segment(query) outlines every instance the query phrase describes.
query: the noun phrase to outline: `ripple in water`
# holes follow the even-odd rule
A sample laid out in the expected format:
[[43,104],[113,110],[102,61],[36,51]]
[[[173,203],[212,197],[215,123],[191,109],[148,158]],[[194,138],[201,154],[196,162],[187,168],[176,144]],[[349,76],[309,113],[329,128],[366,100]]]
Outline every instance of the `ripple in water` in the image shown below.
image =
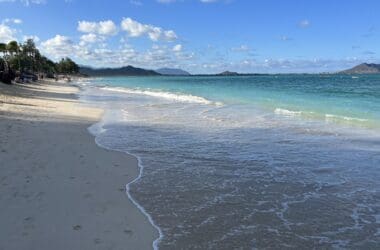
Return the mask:
[[[235,249],[270,248],[285,249],[338,248],[373,249],[380,248],[380,142],[378,137],[362,137],[326,127],[321,123],[291,123],[285,118],[256,111],[249,108],[229,106],[217,107],[203,103],[186,103],[127,93],[107,97],[109,93],[96,100],[109,108],[97,137],[99,144],[121,151],[127,151],[140,157],[144,168],[143,177],[131,186],[131,195],[143,206],[163,232],[164,236],[159,244],[160,249]],[[252,119],[238,120],[249,114]],[[91,90],[86,94],[91,97]]]

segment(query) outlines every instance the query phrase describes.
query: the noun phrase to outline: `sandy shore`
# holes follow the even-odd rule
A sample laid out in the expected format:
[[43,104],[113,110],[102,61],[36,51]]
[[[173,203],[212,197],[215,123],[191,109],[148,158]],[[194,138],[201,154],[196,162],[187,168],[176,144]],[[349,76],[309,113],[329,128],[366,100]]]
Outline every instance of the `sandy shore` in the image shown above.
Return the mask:
[[39,249],[151,249],[153,240],[158,237],[158,233],[144,216],[128,198],[125,192],[125,184],[134,179],[138,174],[137,160],[132,156],[121,153],[108,151],[97,146],[87,129],[90,125],[99,120],[103,110],[86,107],[79,103],[76,97],[77,88],[66,84],[46,83],[10,86],[0,83],[0,240],[0,250]]

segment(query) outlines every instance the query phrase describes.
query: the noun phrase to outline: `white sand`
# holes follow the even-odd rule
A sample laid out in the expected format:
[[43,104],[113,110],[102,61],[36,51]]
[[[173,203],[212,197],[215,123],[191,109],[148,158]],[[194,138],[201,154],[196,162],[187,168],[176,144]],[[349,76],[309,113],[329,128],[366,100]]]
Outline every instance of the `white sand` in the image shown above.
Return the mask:
[[102,110],[82,106],[76,99],[77,88],[63,84],[51,83],[20,85],[5,85],[0,83],[0,250],[39,249],[151,249],[153,240],[158,237],[158,233],[143,214],[134,206],[125,193],[125,184],[137,177],[138,173],[137,160],[132,156],[121,153],[108,151],[97,146],[86,129],[100,118]]

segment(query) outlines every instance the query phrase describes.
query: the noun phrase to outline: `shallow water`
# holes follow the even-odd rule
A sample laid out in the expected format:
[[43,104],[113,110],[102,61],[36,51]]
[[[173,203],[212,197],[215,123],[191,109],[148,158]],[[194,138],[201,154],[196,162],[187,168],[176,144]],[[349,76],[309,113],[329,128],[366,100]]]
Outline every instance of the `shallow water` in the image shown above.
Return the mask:
[[105,107],[107,111],[102,121],[92,128],[98,143],[106,147],[131,153],[139,157],[144,167],[142,177],[130,186],[130,194],[152,217],[156,225],[160,227],[164,235],[159,244],[159,249],[195,249],[310,248],[348,248],[375,249],[380,247],[380,76],[361,76],[355,80],[350,76],[286,75],[282,76],[238,77],[187,77],[105,78],[79,83],[85,86],[80,98]]

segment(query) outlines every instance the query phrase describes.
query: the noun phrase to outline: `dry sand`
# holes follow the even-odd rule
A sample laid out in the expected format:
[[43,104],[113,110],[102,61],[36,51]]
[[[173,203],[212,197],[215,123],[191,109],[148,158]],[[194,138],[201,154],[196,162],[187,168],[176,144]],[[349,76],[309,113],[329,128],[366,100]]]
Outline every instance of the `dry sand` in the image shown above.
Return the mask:
[[125,184],[133,180],[138,174],[137,160],[132,156],[117,152],[108,151],[97,146],[86,128],[100,119],[103,110],[86,107],[79,103],[76,97],[77,88],[63,83],[44,82],[44,83],[21,85],[10,85],[0,84],[0,250],[87,249],[152,249],[152,241],[158,237],[158,233],[143,214],[134,206],[125,193]]

